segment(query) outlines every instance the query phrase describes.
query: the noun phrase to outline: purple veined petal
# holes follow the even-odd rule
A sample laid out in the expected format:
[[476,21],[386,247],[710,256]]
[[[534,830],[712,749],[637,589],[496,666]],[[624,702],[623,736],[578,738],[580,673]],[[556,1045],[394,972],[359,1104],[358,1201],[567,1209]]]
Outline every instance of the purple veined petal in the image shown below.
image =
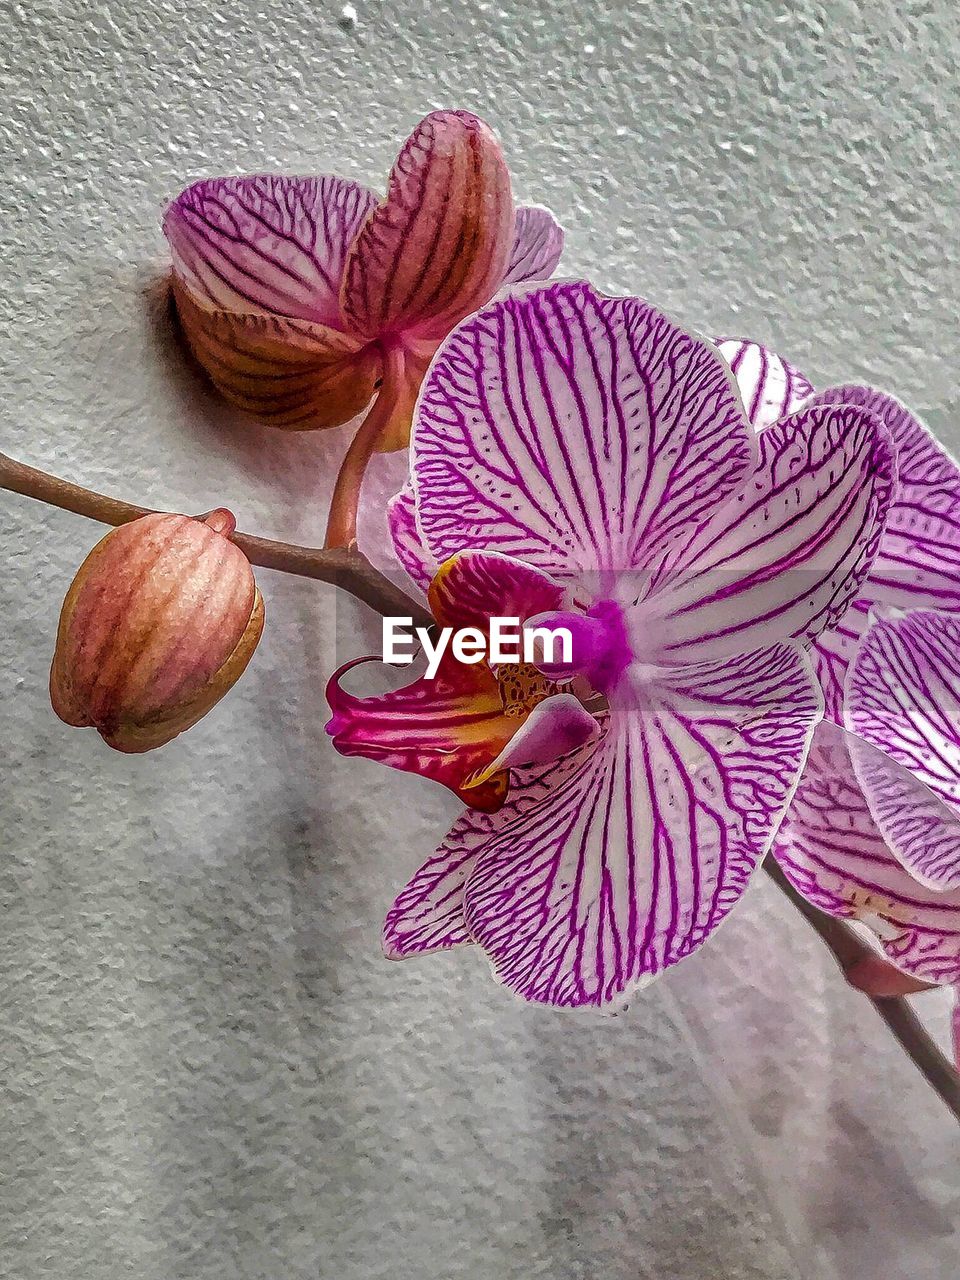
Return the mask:
[[[467,550],[452,557],[440,567],[429,588],[428,599],[433,616],[440,624],[457,629],[470,626],[486,629],[492,618],[518,618],[518,650],[519,646],[519,624],[546,611],[558,609],[564,598],[564,589],[548,575],[524,562],[497,552],[478,550]],[[506,648],[514,650],[512,642]]]
[[[386,918],[383,931],[383,947],[388,958],[399,959],[471,943],[463,918],[464,887],[480,851],[493,832],[539,795],[548,794],[549,781],[537,780],[537,764],[556,761],[559,751],[572,751],[594,741],[600,732],[596,721],[569,694],[561,694],[541,702],[495,764],[496,770],[524,765],[522,795],[516,805],[508,797],[506,809],[494,813],[466,810],[435,854],[422,866],[398,896]],[[548,778],[553,776],[553,767],[546,773]]]
[[918,418],[896,398],[870,387],[849,384],[820,390],[809,404],[853,404],[867,409],[881,420],[894,441],[898,457],[898,485],[875,562],[858,600],[835,630],[821,637],[817,645],[822,652],[828,715],[838,721],[843,679],[867,624],[869,610],[875,603],[910,609],[932,608],[960,613],[960,467]]
[[[406,583],[406,576],[394,545],[390,517],[391,504],[399,498],[409,481],[409,452],[401,451],[374,454],[364,475],[358,508],[357,531],[357,547],[374,567],[391,580]],[[429,578],[421,590],[429,583]]]
[[461,325],[439,351],[424,384],[414,421],[412,452],[419,526],[428,547],[438,561],[469,545],[498,550],[563,577],[645,568],[733,491],[753,468],[755,442],[744,418],[729,369],[712,345],[686,333],[646,303],[636,298],[605,298],[583,283],[563,283],[502,298]]
[[337,426],[352,419],[370,403],[381,369],[381,355],[376,345],[361,346],[356,338],[312,321],[210,309],[198,303],[174,273],[173,294],[183,333],[193,354],[220,393],[230,403],[271,426],[291,430],[312,430]]
[[677,567],[667,582],[658,582],[631,617],[638,645],[645,644],[653,661],[671,664],[715,659],[792,639],[806,643],[841,620],[866,578],[877,550],[894,490],[895,460],[891,439],[871,413],[853,406],[805,408],[760,434],[760,464],[750,480],[677,557]]
[[876,619],[866,634],[846,679],[845,727],[857,736],[851,747],[851,758],[875,822],[895,855],[920,882],[935,889],[960,889],[960,617],[929,610]]
[[613,707],[602,738],[531,778],[518,770],[498,821],[488,827],[463,895],[467,932],[485,949],[501,982],[527,1000],[562,1006],[619,1006],[630,992],[699,947],[741,897],[752,873],[769,846],[795,786],[821,704],[805,657],[790,645],[722,664],[679,672],[668,681],[634,685],[630,699]]
[[472,942],[463,919],[463,892],[466,881],[475,864],[477,855],[498,815],[468,809],[440,848],[416,873],[395,900],[386,917],[382,932],[382,947],[387,958],[397,960],[465,945]]
[[304,320],[341,329],[339,296],[347,253],[369,213],[379,203],[375,194],[359,184],[335,177],[259,176],[206,179],[189,186],[167,209],[163,229],[170,245],[175,272],[198,306],[240,314],[261,314]]
[[395,556],[414,583],[425,593],[440,566],[427,548],[417,526],[416,507],[413,485],[408,482],[398,494],[387,504],[387,519],[389,532]]
[[901,969],[921,979],[940,984],[960,981],[960,891],[939,892],[920,884],[891,852],[870,813],[854,771],[848,748],[849,734],[825,720],[818,726],[804,773],[773,847],[778,862],[795,888],[817,907],[833,916],[856,920],[870,927],[877,935],[886,956]]
[[735,375],[748,419],[758,432],[796,411],[815,390],[807,378],[791,364],[771,350],[749,339],[716,338],[716,345]]
[[549,209],[541,206],[519,206],[516,211],[514,240],[509,262],[502,284],[507,285],[528,281],[548,279],[554,272],[560,260],[564,242],[564,231]]
[[457,324],[492,297],[504,278],[514,238],[514,212],[509,175],[499,144],[486,123],[465,111],[432,111],[405,142],[390,174],[387,196],[370,215],[349,253],[341,295],[342,312],[351,331],[370,339],[401,334],[417,339],[439,341]]
[[857,652],[869,608],[869,602],[858,599],[851,604],[843,618],[836,626],[821,633],[811,645],[810,651],[814,666],[824,697],[826,718],[836,724],[843,724],[843,710],[844,684],[849,664]]

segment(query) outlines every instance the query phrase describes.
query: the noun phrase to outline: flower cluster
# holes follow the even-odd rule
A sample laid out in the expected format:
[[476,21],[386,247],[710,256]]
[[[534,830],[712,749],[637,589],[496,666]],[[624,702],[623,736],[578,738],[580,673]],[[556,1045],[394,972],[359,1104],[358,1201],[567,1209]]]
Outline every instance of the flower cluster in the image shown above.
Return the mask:
[[[506,164],[489,128],[467,112],[432,113],[404,144],[383,198],[341,178],[232,177],[195,183],[166,213],[176,307],[191,351],[229,402],[281,428],[335,427],[366,411],[337,481],[328,538],[333,547],[353,544],[362,474],[374,452],[410,448],[386,518],[393,566],[441,629],[471,628],[488,639],[494,618],[519,618],[521,628],[564,627],[573,644],[563,660],[465,661],[438,647],[429,671],[401,688],[364,697],[348,689],[362,656],[334,673],[327,686],[333,747],[444,783],[467,808],[397,897],[383,926],[386,954],[400,958],[471,943],[484,950],[499,981],[526,999],[559,1006],[611,1006],[701,945],[739,901],[760,861],[772,853],[795,888],[823,911],[870,925],[896,971],[920,982],[960,984],[960,470],[919,420],[890,394],[852,383],[818,390],[786,361],[750,340],[693,335],[641,297],[604,297],[585,282],[546,283],[559,262],[563,232],[545,208],[514,208]],[[140,751],[167,741],[206,712],[240,674],[261,635],[262,603],[226,512],[205,518],[149,517],[111,535],[88,558],[66,602],[51,680],[55,709],[72,724],[94,724],[113,747]]]

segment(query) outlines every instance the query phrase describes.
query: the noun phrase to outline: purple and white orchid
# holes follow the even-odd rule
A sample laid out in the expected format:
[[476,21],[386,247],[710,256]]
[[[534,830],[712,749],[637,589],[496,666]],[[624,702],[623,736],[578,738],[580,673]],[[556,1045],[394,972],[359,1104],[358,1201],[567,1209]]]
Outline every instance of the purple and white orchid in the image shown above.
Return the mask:
[[604,298],[584,284],[560,284],[500,299],[461,325],[444,344],[428,372],[413,421],[410,482],[391,507],[396,555],[427,593],[435,616],[490,619],[509,597],[520,617],[569,621],[577,642],[569,670],[484,670],[482,698],[473,704],[462,674],[365,699],[344,692],[339,671],[329,685],[334,746],[440,779],[470,803],[473,787],[487,789],[400,894],[385,921],[385,950],[396,958],[472,942],[484,948],[500,981],[527,999],[558,1005],[608,1006],[699,947],[734,906],[776,835],[799,779],[823,704],[806,650],[862,591],[879,543],[895,480],[893,447],[886,430],[868,406],[819,404],[787,416],[758,435],[745,416],[731,371],[713,344],[688,334],[639,298]]
[[[899,476],[876,557],[857,598],[836,627],[821,634],[812,648],[825,701],[825,721],[816,731],[803,778],[774,844],[775,855],[794,886],[823,911],[870,925],[885,953],[903,972],[923,981],[952,985],[960,981],[960,468],[916,417],[894,397],[868,387],[847,384],[805,396],[803,406],[849,404],[869,409],[887,427],[896,449]],[[753,425],[762,432],[766,422],[759,407],[783,394],[785,385],[810,385],[791,366],[755,343],[724,340],[718,344],[737,376],[745,403],[758,406]]]

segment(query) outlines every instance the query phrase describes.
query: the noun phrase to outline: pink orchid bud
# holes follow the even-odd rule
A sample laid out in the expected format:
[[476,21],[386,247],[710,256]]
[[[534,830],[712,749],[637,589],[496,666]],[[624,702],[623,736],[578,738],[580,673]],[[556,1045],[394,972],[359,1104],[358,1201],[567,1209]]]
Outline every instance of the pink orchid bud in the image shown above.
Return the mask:
[[264,606],[247,557],[230,539],[236,524],[230,512],[219,508],[201,520],[175,514],[150,514],[112,531],[93,548],[80,568],[64,600],[50,679],[51,700],[56,714],[70,726],[94,726],[110,747],[134,754],[162,746],[203,718],[234,684],[246,668],[263,631]]

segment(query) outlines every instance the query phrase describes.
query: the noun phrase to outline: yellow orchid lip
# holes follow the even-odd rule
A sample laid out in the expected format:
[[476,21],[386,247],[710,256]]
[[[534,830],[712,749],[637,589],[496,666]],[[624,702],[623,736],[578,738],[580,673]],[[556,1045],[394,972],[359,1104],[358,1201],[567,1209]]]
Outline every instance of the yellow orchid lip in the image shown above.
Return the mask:
[[[449,648],[443,651],[432,679],[424,676],[402,689],[375,697],[356,697],[342,688],[342,679],[357,663],[350,663],[333,674],[326,693],[333,714],[326,728],[337,750],[346,755],[363,755],[402,770],[418,773],[446,785],[474,809],[493,810],[501,806],[507,793],[508,769],[515,764],[553,758],[596,733],[596,722],[571,693],[560,693],[556,685],[530,664],[505,665],[494,672],[487,662],[460,662]],[[564,598],[563,589],[547,576],[505,556],[466,551],[449,559],[437,572],[428,594],[431,611],[440,627],[488,629],[492,618],[502,616],[525,618],[557,608]]]

